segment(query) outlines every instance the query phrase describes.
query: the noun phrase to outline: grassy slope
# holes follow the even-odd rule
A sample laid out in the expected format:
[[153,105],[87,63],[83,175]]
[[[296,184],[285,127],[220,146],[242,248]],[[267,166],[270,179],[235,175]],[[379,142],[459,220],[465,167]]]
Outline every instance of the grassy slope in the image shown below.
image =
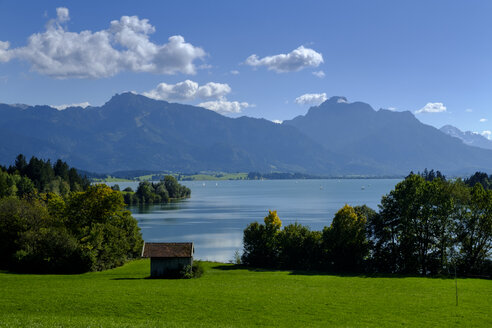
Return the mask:
[[206,263],[208,270],[202,278],[189,280],[156,280],[144,279],[149,273],[149,260],[139,260],[109,271],[79,275],[23,275],[0,273],[0,327],[34,326],[59,327],[63,326],[92,327],[214,326],[343,326],[386,327],[403,326],[475,326],[492,327],[492,281],[471,279],[459,279],[460,306],[456,307],[454,281],[445,279],[344,277],[323,275],[296,275],[286,271],[255,272],[214,263]]

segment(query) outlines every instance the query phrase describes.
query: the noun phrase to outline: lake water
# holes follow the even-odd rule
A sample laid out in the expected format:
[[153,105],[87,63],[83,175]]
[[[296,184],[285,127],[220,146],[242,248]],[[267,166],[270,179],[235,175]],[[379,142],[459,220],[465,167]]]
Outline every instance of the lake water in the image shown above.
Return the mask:
[[[269,210],[276,210],[284,225],[296,222],[309,226],[313,230],[321,230],[330,224],[336,211],[346,204],[355,206],[365,204],[376,210],[382,196],[394,188],[399,179],[349,179],[335,180],[262,180],[212,181],[188,181],[180,182],[191,189],[191,198],[170,204],[139,207],[131,207],[130,209],[141,227],[144,240],[148,242],[179,242],[192,241],[195,245],[195,258],[200,259],[227,262],[233,259],[235,250],[242,251],[242,239],[243,231],[250,222],[257,221],[262,222]],[[136,190],[138,182],[118,183],[122,190],[128,186]]]

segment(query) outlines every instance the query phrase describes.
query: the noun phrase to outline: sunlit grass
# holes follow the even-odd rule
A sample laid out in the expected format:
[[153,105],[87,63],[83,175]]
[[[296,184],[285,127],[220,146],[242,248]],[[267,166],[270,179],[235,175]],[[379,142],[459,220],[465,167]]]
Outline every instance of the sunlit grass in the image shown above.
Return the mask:
[[25,275],[0,273],[0,327],[36,326],[45,327],[143,327],[164,326],[168,327],[225,326],[350,326],[373,327],[415,326],[437,327],[492,326],[492,281],[475,279],[458,279],[459,306],[455,306],[455,281],[450,279],[410,278],[403,277],[379,278],[357,276],[351,277],[298,274],[287,271],[254,271],[216,263],[205,263],[206,271],[202,278],[187,280],[169,280],[147,279],[150,265],[148,260],[137,260],[115,270],[77,275]]

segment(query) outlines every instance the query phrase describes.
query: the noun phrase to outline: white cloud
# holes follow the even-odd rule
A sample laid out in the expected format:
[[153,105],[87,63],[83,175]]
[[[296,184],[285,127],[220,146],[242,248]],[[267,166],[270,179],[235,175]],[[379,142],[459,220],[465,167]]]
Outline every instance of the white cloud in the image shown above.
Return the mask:
[[228,101],[225,97],[215,101],[210,101],[201,103],[196,106],[199,106],[222,114],[235,113],[239,113],[245,108],[252,107],[254,106],[246,102]]
[[319,71],[312,72],[312,74],[319,78],[324,78],[325,76],[325,75],[324,71],[321,70]]
[[10,60],[11,58],[11,51],[9,50],[10,44],[7,40],[7,42],[0,41],[0,62],[6,62]]
[[70,20],[69,14],[69,10],[67,8],[63,7],[58,7],[60,8],[56,8],[57,16],[57,20],[60,22],[65,22]]
[[231,92],[231,87],[227,84],[218,83],[212,82],[210,82],[200,87],[199,86],[197,94],[199,98],[207,99],[208,98],[218,98],[222,97]]
[[322,54],[317,52],[312,49],[301,46],[287,54],[281,54],[259,58],[255,53],[246,59],[246,64],[254,67],[265,66],[270,70],[272,70],[278,73],[299,71],[307,67],[317,67],[323,63],[323,59]]
[[159,100],[192,100],[198,98],[202,99],[219,98],[224,96],[231,92],[231,87],[227,84],[211,82],[201,86],[196,82],[189,80],[173,84],[160,83],[155,89],[143,93],[144,96]]
[[274,120],[271,122],[278,124],[282,124],[283,122],[283,120]]
[[397,111],[397,108],[395,107],[388,107],[387,110],[393,111]]
[[474,111],[470,108],[468,108],[464,111],[468,112],[472,112]]
[[482,131],[481,135],[487,138],[487,139],[492,140],[492,131],[488,130],[483,130],[485,131]]
[[70,107],[80,107],[85,108],[91,105],[90,104],[89,102],[83,102],[81,103],[68,104],[58,105],[52,105],[50,106],[59,110],[63,110]]
[[414,112],[417,114],[424,113],[432,113],[445,112],[447,108],[442,104],[444,103],[435,102],[437,103],[428,103],[422,108]]
[[483,122],[487,122],[489,120],[485,118],[481,118],[479,121],[483,123]]
[[232,70],[231,69],[230,74],[234,75],[238,75],[240,72],[237,70]]
[[109,29],[94,32],[86,30],[79,32],[70,32],[60,24],[69,20],[69,12],[67,8],[57,8],[57,19],[49,22],[44,32],[32,34],[29,38],[26,46],[13,49],[9,49],[9,42],[0,42],[0,61],[6,62],[13,58],[17,58],[29,62],[33,71],[56,78],[99,78],[113,76],[121,71],[148,72],[159,74],[172,74],[179,73],[192,74],[196,73],[195,60],[201,59],[206,55],[203,49],[186,42],[181,35],[170,36],[166,44],[157,44],[150,41],[148,36],[156,30],[147,19],[140,19],[136,16],[123,16],[118,20],[111,21]]
[[322,93],[318,94],[305,94],[300,96],[295,99],[296,104],[309,104],[318,105],[322,103],[327,100],[327,96],[326,93]]

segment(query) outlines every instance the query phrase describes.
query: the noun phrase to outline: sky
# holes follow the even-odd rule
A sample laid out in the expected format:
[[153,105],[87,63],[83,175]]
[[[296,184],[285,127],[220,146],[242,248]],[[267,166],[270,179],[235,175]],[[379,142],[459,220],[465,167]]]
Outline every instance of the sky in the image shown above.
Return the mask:
[[438,127],[451,124],[465,131],[479,132],[490,138],[492,126],[492,2],[485,1],[246,1],[11,1],[0,0],[0,103],[46,104],[60,108],[73,104],[101,106],[115,94],[130,91],[157,99],[202,106],[231,117],[248,116],[277,121],[287,120],[306,113],[309,108],[332,96],[345,96],[349,102],[360,101],[368,103],[376,110],[380,108],[413,112],[420,121]]

